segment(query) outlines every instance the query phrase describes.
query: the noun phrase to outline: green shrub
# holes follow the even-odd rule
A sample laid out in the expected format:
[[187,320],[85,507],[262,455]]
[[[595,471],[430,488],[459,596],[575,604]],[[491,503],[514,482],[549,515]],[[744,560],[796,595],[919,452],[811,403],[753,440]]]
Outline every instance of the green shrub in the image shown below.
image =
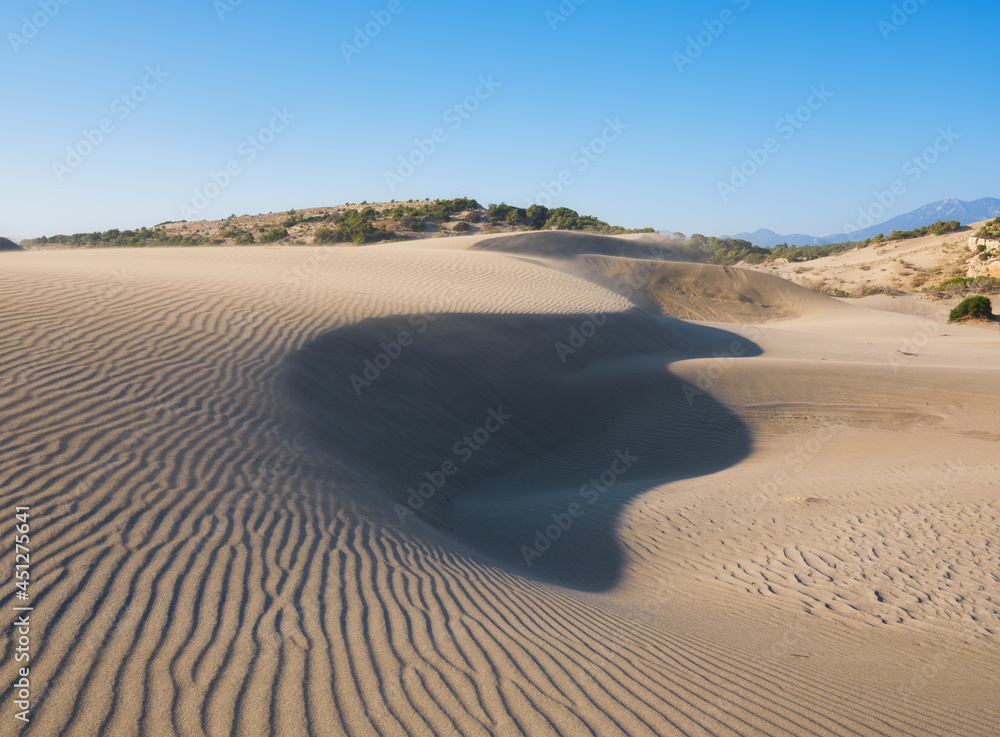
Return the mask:
[[288,237],[288,232],[284,227],[271,230],[261,237],[261,242],[266,243],[271,243],[276,242]]
[[373,226],[376,215],[374,209],[369,207],[361,211],[350,209],[341,214],[335,222],[336,226],[336,241],[341,242],[350,241],[357,245],[363,244],[376,240],[380,237],[380,231]]
[[467,232],[470,228],[469,224],[464,221],[460,221],[452,228],[456,232]]
[[427,225],[425,217],[415,216],[403,217],[400,222],[401,226],[406,229],[411,231],[418,232],[424,231]]
[[949,321],[955,321],[967,319],[984,319],[991,320],[993,316],[991,302],[987,297],[979,295],[966,298],[952,310],[949,316]]
[[525,223],[526,217],[526,210],[519,208],[511,208],[508,212],[505,221],[508,225],[515,226],[519,226]]
[[494,224],[506,221],[512,211],[516,213],[516,209],[503,203],[499,204],[490,204],[487,209],[485,215],[487,220],[490,224]]
[[323,227],[316,230],[314,234],[314,242],[322,244],[327,243],[332,243],[336,241],[336,235],[334,231],[327,227]]
[[542,229],[549,217],[549,211],[547,207],[535,204],[526,209],[526,215],[529,227],[536,230]]
[[255,236],[251,233],[247,232],[235,238],[235,243],[239,245],[244,245],[251,244],[255,242]]
[[975,277],[957,277],[948,279],[942,282],[935,288],[930,291],[952,292],[966,289],[989,290],[1000,288],[1000,280],[994,277],[982,276]]

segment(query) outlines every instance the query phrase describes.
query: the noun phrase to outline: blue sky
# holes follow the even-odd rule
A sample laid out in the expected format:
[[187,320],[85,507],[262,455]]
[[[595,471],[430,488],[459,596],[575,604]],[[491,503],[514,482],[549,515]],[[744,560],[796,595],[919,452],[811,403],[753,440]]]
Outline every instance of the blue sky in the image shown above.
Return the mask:
[[993,1],[824,2],[741,0],[677,3],[527,1],[466,3],[417,0],[265,3],[261,0],[177,0],[171,3],[65,0],[9,0],[0,18],[0,61],[6,106],[0,122],[0,236],[28,237],[362,201],[463,196],[524,206],[538,199],[627,226],[719,234],[762,228],[819,235],[841,231],[895,182],[903,182],[881,220],[945,197],[1000,196],[997,85],[1000,57],[989,36],[1000,23],[1000,4]]

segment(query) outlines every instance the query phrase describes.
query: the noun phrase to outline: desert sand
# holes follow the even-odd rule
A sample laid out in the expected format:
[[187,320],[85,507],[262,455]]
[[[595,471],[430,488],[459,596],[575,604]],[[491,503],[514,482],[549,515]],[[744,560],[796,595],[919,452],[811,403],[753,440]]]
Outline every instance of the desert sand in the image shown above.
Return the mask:
[[[1000,331],[847,303],[759,271],[662,261],[658,239],[533,233],[361,247],[193,248],[31,251],[0,254],[0,495],[10,528],[16,505],[31,507],[31,722],[13,719],[15,634],[9,623],[0,628],[0,735],[996,735],[1000,727]],[[14,621],[13,566],[5,565],[2,610]]]

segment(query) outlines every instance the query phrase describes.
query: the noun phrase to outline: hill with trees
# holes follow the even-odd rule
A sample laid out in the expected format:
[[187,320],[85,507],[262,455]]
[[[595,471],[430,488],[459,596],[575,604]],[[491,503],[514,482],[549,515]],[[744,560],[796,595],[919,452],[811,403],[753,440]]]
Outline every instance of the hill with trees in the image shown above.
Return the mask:
[[635,230],[611,225],[593,216],[583,215],[569,208],[549,209],[538,204],[525,209],[501,203],[482,207],[474,198],[451,199],[345,205],[341,207],[241,216],[232,215],[222,221],[172,221],[136,230],[113,230],[47,236],[21,241],[24,247],[127,247],[274,244],[303,245],[312,243],[361,245],[378,242],[463,234],[516,232],[522,230],[563,229],[605,234],[653,233],[652,227]]

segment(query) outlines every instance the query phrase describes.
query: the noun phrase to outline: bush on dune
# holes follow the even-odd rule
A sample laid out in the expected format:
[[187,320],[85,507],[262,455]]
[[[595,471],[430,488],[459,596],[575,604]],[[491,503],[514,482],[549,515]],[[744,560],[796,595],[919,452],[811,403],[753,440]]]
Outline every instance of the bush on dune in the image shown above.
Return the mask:
[[978,296],[969,297],[964,300],[952,310],[949,316],[949,322],[970,319],[981,319],[992,320],[993,316],[991,301],[985,296],[978,295]]
[[400,222],[400,224],[404,229],[416,232],[426,231],[427,223],[425,217],[419,216],[406,216]]

